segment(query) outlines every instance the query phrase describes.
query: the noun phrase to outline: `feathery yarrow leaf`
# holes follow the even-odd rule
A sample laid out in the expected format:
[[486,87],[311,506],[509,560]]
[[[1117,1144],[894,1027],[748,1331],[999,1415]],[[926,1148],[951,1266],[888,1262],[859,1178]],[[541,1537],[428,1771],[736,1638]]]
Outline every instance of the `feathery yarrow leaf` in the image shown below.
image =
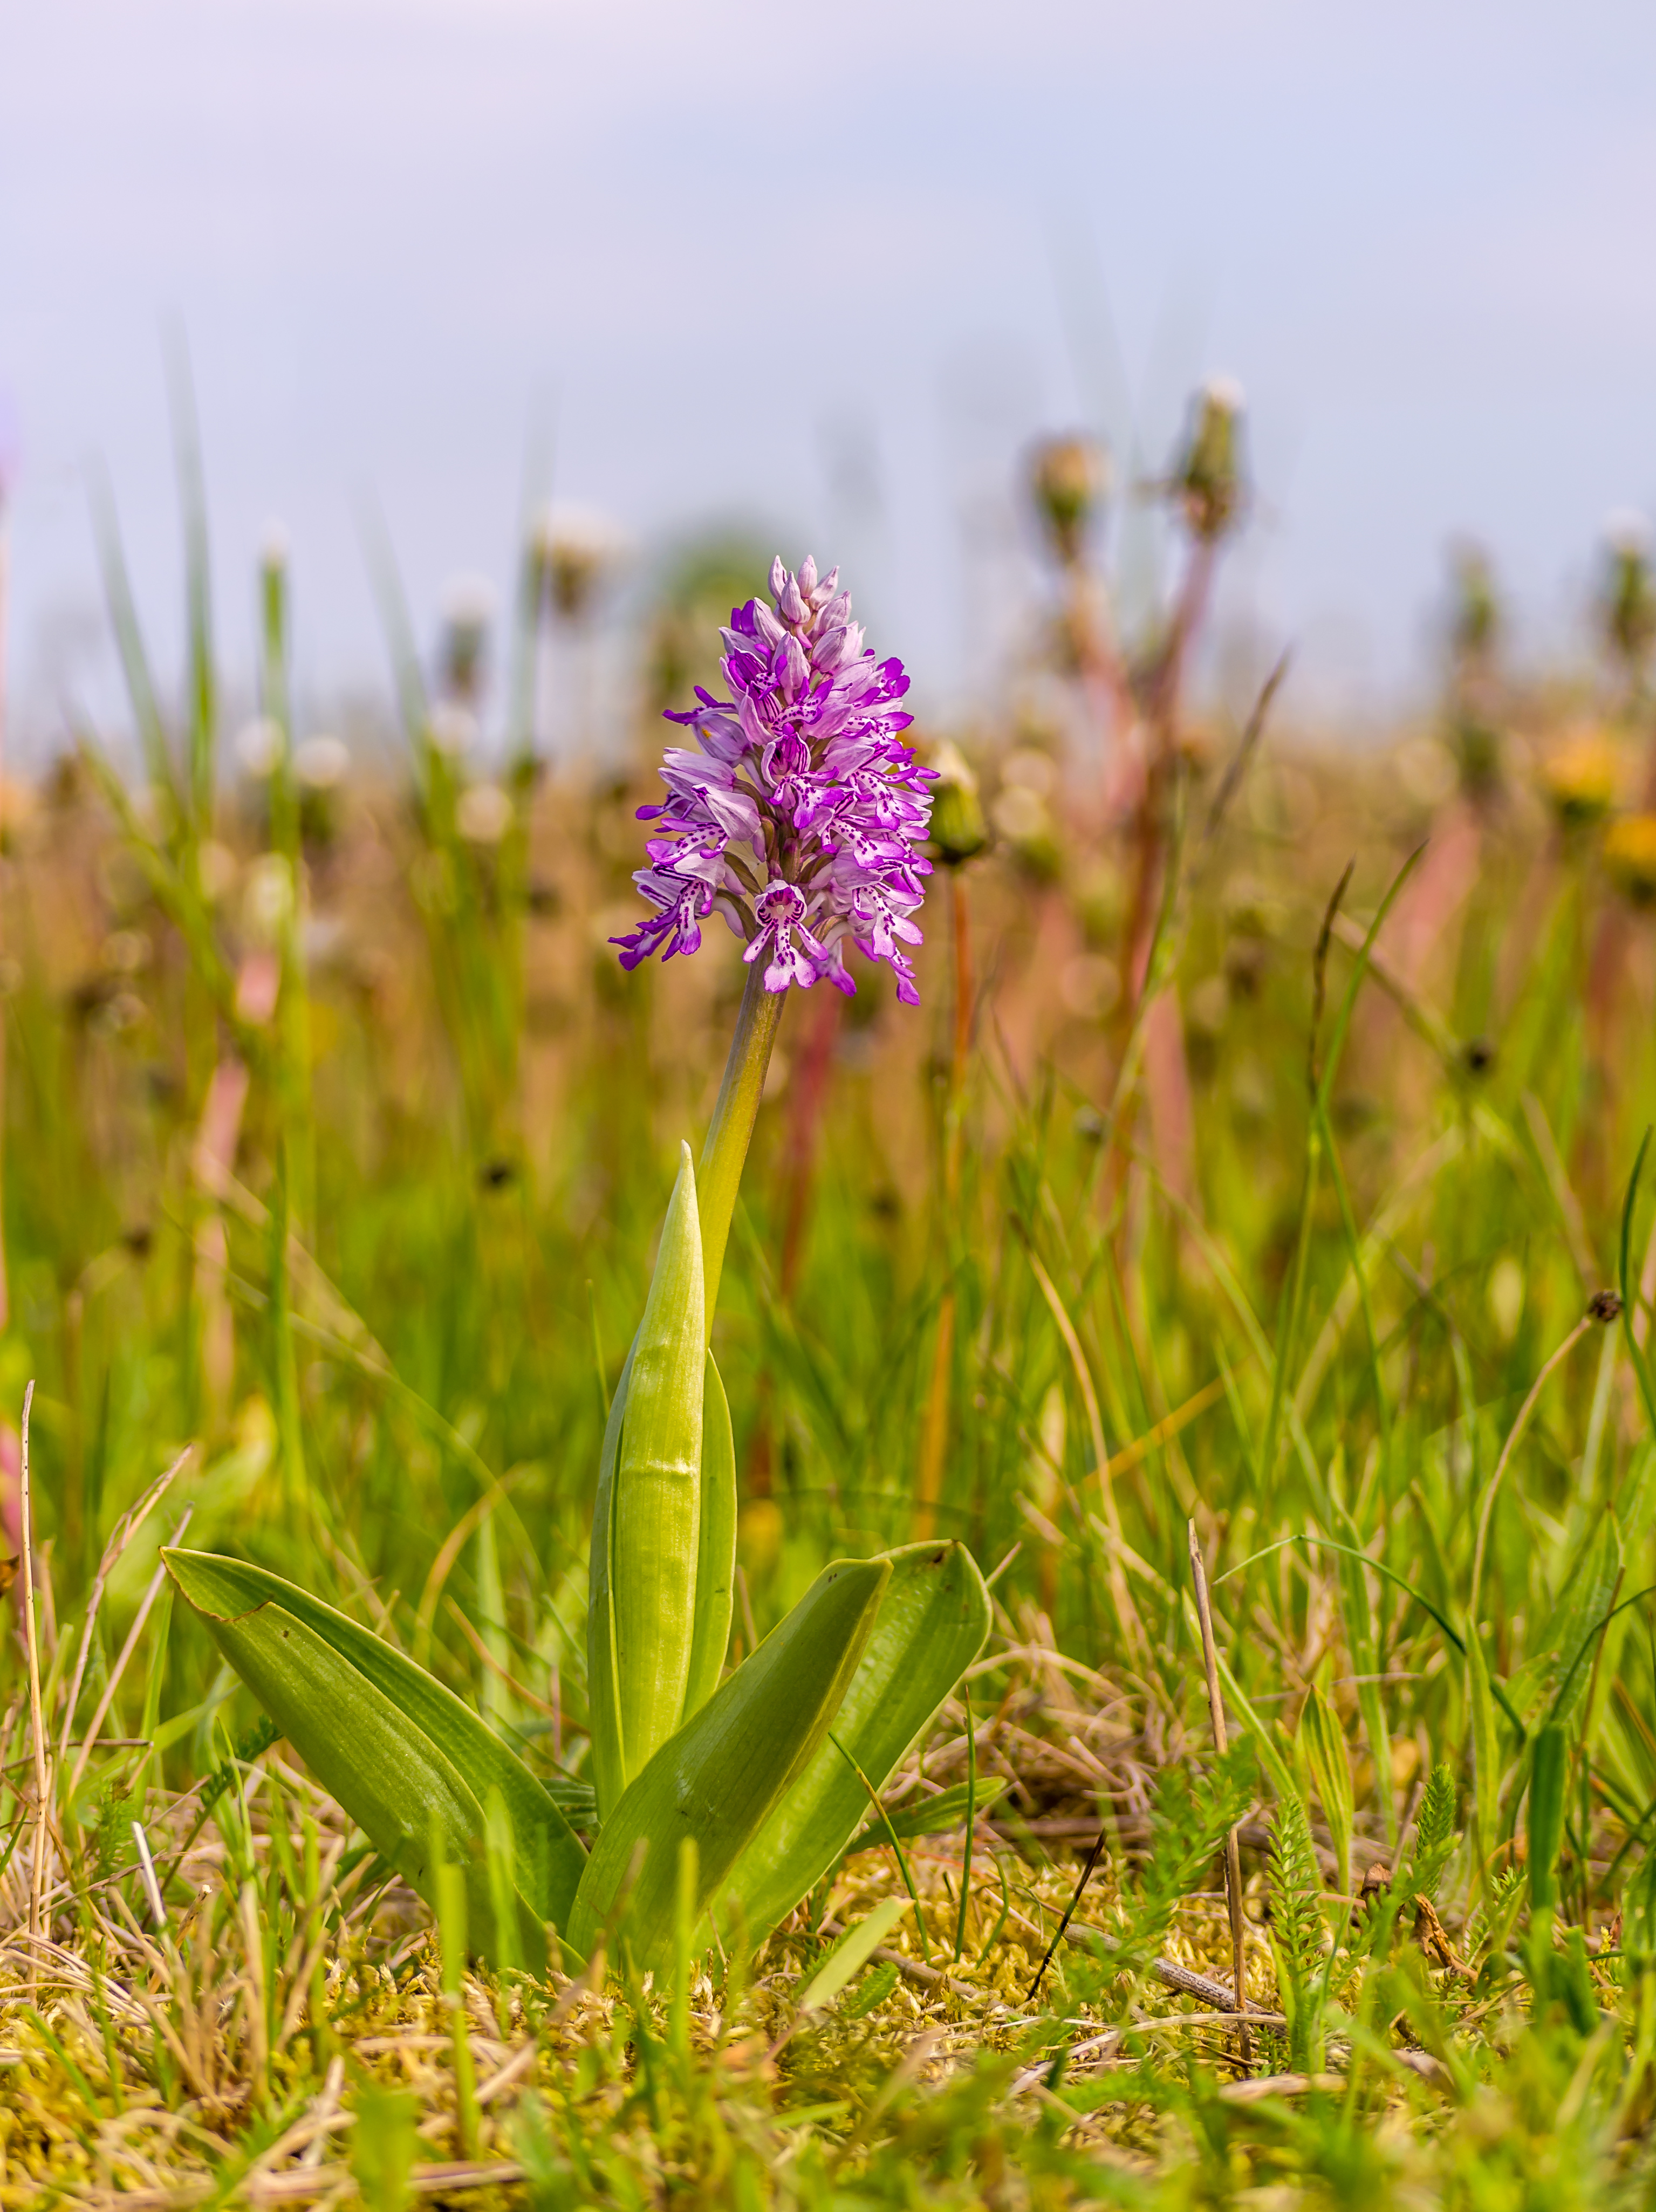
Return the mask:
[[1428,1775],[1417,1817],[1410,1888],[1434,1903],[1446,1865],[1458,1839],[1456,1829],[1457,1794],[1453,1770],[1447,1762],[1438,1762]]
[[1320,1907],[1323,1886],[1305,1805],[1295,1791],[1279,1800],[1274,1820],[1268,1871],[1272,1946],[1277,1964],[1282,2008],[1290,2023],[1291,2058],[1296,2069],[1308,2066],[1315,2045],[1321,1994],[1319,1984],[1324,1960],[1324,1932]]

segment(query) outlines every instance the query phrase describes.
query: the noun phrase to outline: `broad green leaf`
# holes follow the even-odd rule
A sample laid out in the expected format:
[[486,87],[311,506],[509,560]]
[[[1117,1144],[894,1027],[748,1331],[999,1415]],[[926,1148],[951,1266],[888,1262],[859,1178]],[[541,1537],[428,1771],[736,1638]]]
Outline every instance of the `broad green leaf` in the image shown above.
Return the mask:
[[609,1518],[610,1590],[624,1784],[638,1772],[680,1724],[695,1626],[706,1347],[701,1246],[693,1164],[686,1144],[664,1226],[646,1309],[635,1343]]
[[685,1145],[642,1320],[631,1347],[627,1377],[612,1413],[600,1479],[589,1583],[589,1663],[613,1681],[603,1685],[602,1742],[594,1765],[604,1813],[677,1728],[684,1714],[696,1631],[703,1410],[707,1367],[702,1251],[693,1163]]
[[1315,1683],[1306,1696],[1299,1723],[1300,1738],[1330,1834],[1336,1863],[1338,1889],[1342,1894],[1349,1892],[1349,1853],[1354,1819],[1354,1792],[1347,1743],[1338,1718]]
[[841,1856],[868,1814],[868,1796],[855,1767],[880,1790],[982,1648],[989,1627],[990,1606],[979,1570],[962,1544],[950,1541],[909,1546],[884,1555],[892,1577],[868,1648],[832,1728],[842,1750],[825,1740],[743,1856],[731,1885],[748,1936],[758,1942]]
[[431,1809],[440,1810],[450,1847],[477,1887],[470,1903],[474,1929],[492,1929],[492,1916],[478,1856],[484,1841],[483,1800],[497,1787],[509,1827],[516,1887],[533,1922],[566,1928],[586,1862],[585,1850],[552,1799],[529,1770],[454,1693],[392,1646],[301,1589],[248,1563],[174,1548],[162,1554],[176,1589],[204,1622],[223,1654],[307,1764],[385,1856],[397,1864],[422,1893]]
[[602,1444],[589,1556],[589,1589],[587,1640],[592,1770],[598,1810],[601,1814],[618,1802],[624,1788],[611,1589],[611,1517],[616,1472],[634,1357],[630,1350],[612,1402]]
[[907,1898],[888,1897],[877,1902],[867,1916],[841,1935],[824,1958],[798,2001],[797,2013],[802,2018],[831,2004],[892,1931],[910,1905]]
[[[344,1805],[386,1860],[435,1908],[437,1898],[431,1843],[435,1837],[445,1856],[466,1861],[484,1831],[484,1809],[458,1769],[367,1677],[349,1664],[307,1624],[271,1601],[234,1620],[204,1614],[216,1641],[255,1697],[277,1721],[321,1784]],[[501,1929],[486,1875],[481,1866],[470,1873],[468,1902],[479,1948],[490,1956],[545,1956],[545,1932],[520,1903],[516,1929]]]
[[734,1438],[728,1400],[710,1350],[706,1359],[694,1632],[683,1711],[685,1720],[700,1710],[718,1686],[729,1643],[734,1595],[737,1510],[737,1486]]
[[882,1818],[869,1820],[854,1837],[846,1848],[847,1856],[887,1844],[893,1832],[899,1841],[948,1832],[964,1823],[975,1799],[976,1815],[982,1818],[1010,1785],[1005,1778],[978,1778],[974,1792],[970,1783],[959,1784],[925,1798],[887,1811]]
[[826,1568],[782,1622],[659,1751],[608,1814],[581,1884],[569,1932],[575,1948],[589,1953],[626,1888],[626,1931],[640,1965],[660,1965],[672,1945],[679,1843],[687,1836],[697,1844],[697,1912],[724,1896],[735,1862],[814,1753],[838,1711],[867,1644],[892,1570],[886,1560],[843,1561]]
[[[734,1595],[737,1499],[734,1448],[728,1401],[710,1351],[706,1357],[694,1626],[683,1718],[699,1710],[717,1686],[728,1647]],[[605,1434],[592,1540],[588,1613],[588,1672],[594,1782],[598,1805],[614,1805],[622,1792],[619,1722],[615,1703],[615,1651],[611,1624],[608,1521],[632,1364],[630,1352],[620,1377]]]

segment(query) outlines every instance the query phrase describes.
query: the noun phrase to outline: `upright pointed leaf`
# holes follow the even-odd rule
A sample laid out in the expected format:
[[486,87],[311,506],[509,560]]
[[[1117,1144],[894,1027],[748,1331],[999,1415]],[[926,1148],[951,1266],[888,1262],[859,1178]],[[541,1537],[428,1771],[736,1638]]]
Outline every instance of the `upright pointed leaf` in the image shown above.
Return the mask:
[[616,1755],[606,1751],[600,1805],[604,1809],[677,1728],[683,1715],[695,1633],[703,1423],[706,1358],[701,1242],[692,1158],[686,1145],[668,1210],[645,1313],[634,1342],[614,1467],[590,1577],[589,1647],[606,1636],[610,1650],[596,1656],[613,1668]]
[[856,1768],[880,1790],[983,1645],[989,1627],[990,1605],[980,1572],[962,1544],[950,1540],[909,1546],[884,1555],[892,1577],[873,1635],[832,1729],[837,1743],[824,1741],[744,1855],[731,1884],[750,1936],[759,1941],[841,1856],[868,1815],[868,1797]]
[[587,1638],[593,1779],[600,1817],[618,1801],[624,1788],[611,1574],[611,1523],[615,1480],[632,1367],[632,1354],[630,1350],[612,1402],[602,1444],[589,1557],[589,1589]]
[[[516,1884],[533,1921],[566,1928],[587,1858],[584,1848],[548,1794],[522,1762],[450,1691],[392,1646],[292,1584],[247,1562],[171,1549],[162,1554],[178,1591],[204,1620],[221,1650],[313,1771],[383,1851],[421,1886],[432,1805],[441,1808],[454,1856],[470,1869],[481,1864],[484,1799],[496,1787],[509,1824]],[[472,1906],[477,1927],[492,1925],[485,1881]]]
[[702,1442],[701,1486],[694,1632],[683,1711],[685,1720],[700,1710],[718,1686],[729,1643],[734,1596],[737,1509],[737,1485],[734,1438],[728,1400],[710,1350],[707,1356]]
[[[734,1596],[737,1499],[734,1448],[728,1401],[710,1351],[706,1357],[694,1623],[682,1718],[698,1711],[718,1686],[729,1643]],[[617,1387],[603,1442],[590,1559],[588,1627],[588,1692],[595,1790],[600,1808],[615,1805],[623,1790],[611,1583],[609,1519],[632,1365],[630,1352]]]
[[671,1948],[679,1844],[687,1836],[697,1846],[696,1911],[722,1902],[736,1861],[819,1747],[838,1711],[864,1650],[892,1570],[886,1560],[839,1562],[825,1569],[788,1616],[633,1780],[605,1823],[578,1892],[569,1935],[576,1949],[588,1951],[619,1899],[642,1843],[646,1849],[625,1908],[627,1936],[641,1965],[661,1965]]

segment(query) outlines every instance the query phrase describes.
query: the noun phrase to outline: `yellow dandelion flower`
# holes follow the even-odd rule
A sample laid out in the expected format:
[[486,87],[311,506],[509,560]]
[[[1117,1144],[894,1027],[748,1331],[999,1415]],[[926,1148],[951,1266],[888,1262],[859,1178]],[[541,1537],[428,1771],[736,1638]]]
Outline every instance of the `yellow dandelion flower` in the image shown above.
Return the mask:
[[1626,817],[1612,824],[1605,833],[1602,851],[1605,870],[1618,891],[1634,905],[1642,908],[1656,906],[1656,813],[1644,812]]
[[1578,828],[1603,817],[1615,803],[1620,772],[1618,752],[1611,739],[1598,731],[1587,731],[1569,739],[1548,758],[1542,771],[1548,799],[1562,827]]

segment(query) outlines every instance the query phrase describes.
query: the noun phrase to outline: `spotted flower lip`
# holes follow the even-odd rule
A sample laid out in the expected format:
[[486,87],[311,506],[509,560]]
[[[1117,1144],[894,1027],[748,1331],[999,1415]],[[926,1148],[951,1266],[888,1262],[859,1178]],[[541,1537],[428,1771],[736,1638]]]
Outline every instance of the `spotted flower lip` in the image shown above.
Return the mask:
[[699,949],[702,922],[716,910],[746,942],[746,961],[764,961],[764,988],[773,994],[825,979],[849,995],[856,988],[844,962],[847,944],[893,969],[900,1002],[918,1004],[912,963],[904,948],[922,941],[913,915],[922,901],[933,775],[900,737],[912,719],[898,707],[909,685],[899,660],[876,661],[834,570],[820,579],[810,556],[791,573],[777,556],[769,576],[771,605],[757,598],[734,610],[722,633],[728,700],[697,688],[697,706],[667,717],[693,732],[699,748],[668,747],[660,771],[668,798],[638,812],[654,829],[635,882],[654,910],[630,933],[612,939],[627,969],[658,951],[664,959]]

